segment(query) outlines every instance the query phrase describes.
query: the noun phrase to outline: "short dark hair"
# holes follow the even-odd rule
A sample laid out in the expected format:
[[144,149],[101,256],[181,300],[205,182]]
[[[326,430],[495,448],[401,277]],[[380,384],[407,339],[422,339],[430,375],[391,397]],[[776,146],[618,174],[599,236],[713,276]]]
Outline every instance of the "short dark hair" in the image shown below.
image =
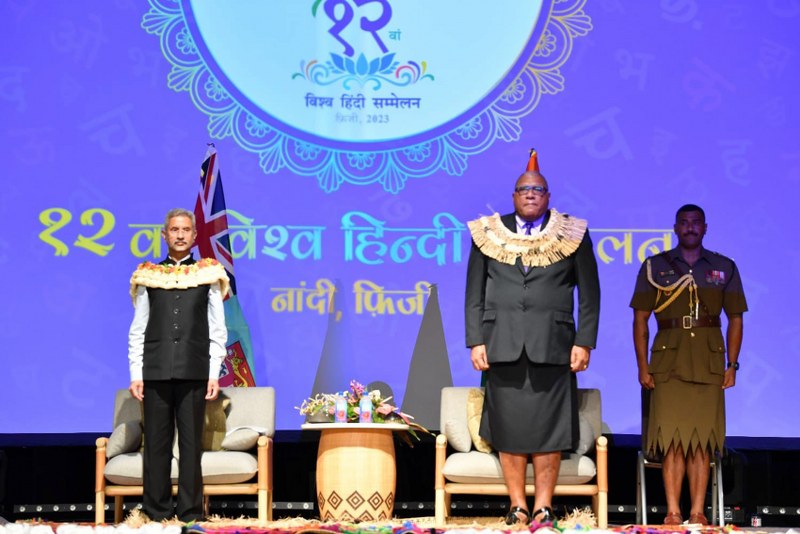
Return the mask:
[[701,215],[704,222],[706,218],[705,213],[703,209],[697,205],[693,204],[685,204],[679,208],[676,212],[675,218],[677,222],[680,213],[691,212],[699,212]]

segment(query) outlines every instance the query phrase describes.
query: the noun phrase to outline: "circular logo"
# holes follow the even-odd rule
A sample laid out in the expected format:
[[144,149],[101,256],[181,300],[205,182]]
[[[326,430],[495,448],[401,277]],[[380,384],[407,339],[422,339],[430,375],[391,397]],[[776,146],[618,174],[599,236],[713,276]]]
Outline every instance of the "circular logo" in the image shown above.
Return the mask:
[[257,153],[263,170],[268,173],[287,168],[299,175],[314,175],[324,190],[335,191],[345,182],[362,185],[379,181],[387,191],[399,192],[410,174],[418,178],[441,170],[456,176],[465,170],[467,157],[488,148],[496,140],[514,141],[520,136],[519,118],[533,111],[542,94],[561,91],[559,66],[568,58],[573,38],[588,33],[592,25],[582,10],[585,0],[559,2],[556,14],[551,0],[502,0],[488,7],[485,0],[299,0],[288,2],[211,2],[183,0],[177,9],[167,9],[157,0],[150,0],[151,8],[142,21],[145,30],[160,36],[163,53],[173,66],[168,85],[176,91],[189,91],[196,106],[210,117],[209,131],[213,138],[233,137],[243,149]]

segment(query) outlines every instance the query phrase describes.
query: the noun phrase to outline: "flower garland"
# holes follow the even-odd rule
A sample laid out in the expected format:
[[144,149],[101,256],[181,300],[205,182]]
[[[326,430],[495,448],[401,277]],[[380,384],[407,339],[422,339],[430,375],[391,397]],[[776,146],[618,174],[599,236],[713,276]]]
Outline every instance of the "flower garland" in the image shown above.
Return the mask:
[[543,230],[533,235],[526,235],[513,232],[504,225],[499,214],[485,216],[467,223],[474,241],[483,254],[502,263],[514,265],[518,257],[526,267],[546,267],[568,257],[577,250],[587,229],[587,221],[551,209],[549,221]]
[[148,261],[138,265],[130,280],[130,296],[135,300],[138,286],[171,290],[172,289],[183,289],[219,283],[223,297],[227,295],[230,289],[230,281],[224,268],[217,260],[210,258],[204,258],[192,264],[184,265],[168,265],[156,264]]

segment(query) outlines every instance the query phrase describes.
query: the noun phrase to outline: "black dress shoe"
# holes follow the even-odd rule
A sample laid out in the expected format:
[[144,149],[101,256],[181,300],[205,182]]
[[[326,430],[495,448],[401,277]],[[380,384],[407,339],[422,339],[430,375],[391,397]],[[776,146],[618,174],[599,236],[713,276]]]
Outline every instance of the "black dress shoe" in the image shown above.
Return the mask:
[[[509,513],[505,517],[505,521],[506,525],[513,525],[521,523],[527,526],[530,522],[531,518],[529,511],[519,506],[515,506],[510,509]],[[523,514],[525,518],[521,519],[518,514]]]

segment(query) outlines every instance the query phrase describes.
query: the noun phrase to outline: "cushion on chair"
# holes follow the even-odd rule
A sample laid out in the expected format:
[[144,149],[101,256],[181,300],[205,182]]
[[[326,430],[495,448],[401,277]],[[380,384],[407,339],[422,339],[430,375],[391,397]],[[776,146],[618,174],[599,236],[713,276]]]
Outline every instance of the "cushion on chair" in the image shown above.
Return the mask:
[[228,431],[221,444],[222,450],[235,451],[247,451],[256,446],[260,433],[256,429],[245,427],[239,428]]
[[[504,484],[499,458],[494,454],[488,454],[475,451],[465,453],[455,453],[448,456],[442,472],[448,481],[459,483],[484,484],[490,483]],[[570,453],[562,459],[557,483],[571,485],[589,483],[596,474],[596,466],[590,457]],[[533,485],[533,468],[529,462],[526,469],[526,482]]]
[[215,451],[203,453],[202,463],[203,480],[204,484],[233,484],[245,482],[249,480],[255,476],[257,472],[257,460],[255,456],[246,452],[234,451]]
[[215,400],[206,402],[205,419],[202,446],[204,451],[218,451],[222,449],[222,442],[225,437],[226,431],[226,411],[230,405],[231,399],[220,396]]
[[472,448],[472,439],[466,426],[460,421],[454,419],[446,420],[444,431],[446,437],[449,444],[458,452],[469,452]]
[[595,435],[592,425],[583,414],[579,414],[579,438],[578,445],[574,452],[579,455],[586,455],[594,449],[595,442],[598,436]]
[[139,421],[128,421],[120,424],[114,429],[108,441],[106,448],[106,457],[110,459],[120,454],[133,452],[139,449],[142,443],[142,428]]
[[[133,453],[123,453],[109,460],[105,467],[104,473],[109,482],[120,485],[142,485],[143,461],[142,452],[135,452]],[[178,465],[176,460],[172,459],[170,475],[172,479],[177,479]]]
[[483,453],[491,453],[492,449],[491,445],[479,435],[480,423],[483,409],[484,393],[482,389],[474,388],[469,390],[467,401],[467,427],[473,444],[477,450]]
[[[203,452],[201,463],[204,484],[234,484],[249,481],[257,472],[257,460],[253,455],[245,452],[227,451]],[[141,453],[119,454],[107,463],[104,473],[106,477],[111,483],[121,485],[142,485],[143,461]],[[178,475],[178,465],[177,460],[173,458],[170,475],[173,483],[177,483]]]
[[243,427],[249,427],[269,437],[274,436],[275,426],[274,411],[266,410],[264,406],[275,406],[275,390],[270,387],[227,387],[221,389],[220,396],[225,396],[231,400],[231,404],[227,412],[227,427],[228,431]]

